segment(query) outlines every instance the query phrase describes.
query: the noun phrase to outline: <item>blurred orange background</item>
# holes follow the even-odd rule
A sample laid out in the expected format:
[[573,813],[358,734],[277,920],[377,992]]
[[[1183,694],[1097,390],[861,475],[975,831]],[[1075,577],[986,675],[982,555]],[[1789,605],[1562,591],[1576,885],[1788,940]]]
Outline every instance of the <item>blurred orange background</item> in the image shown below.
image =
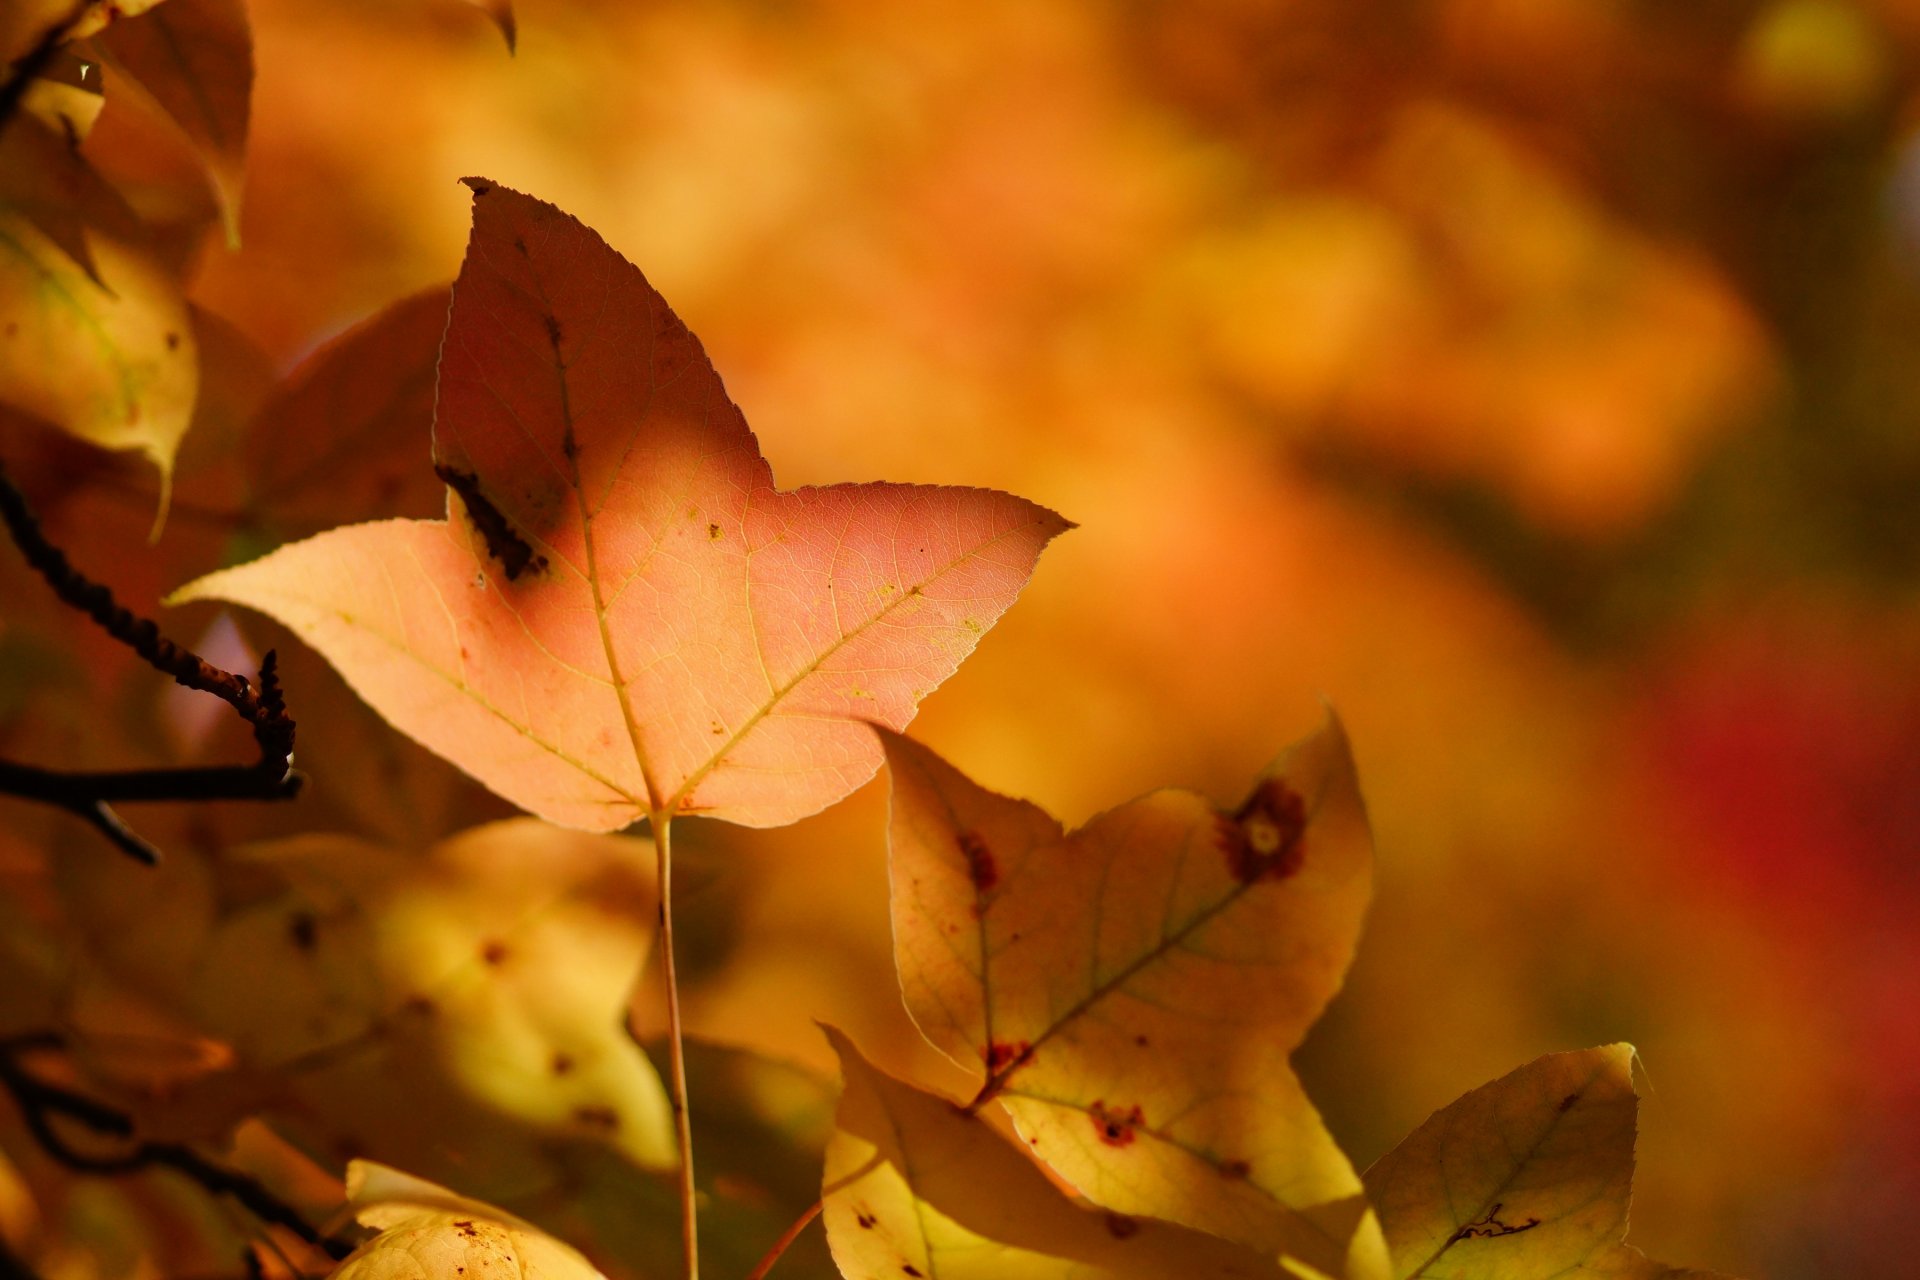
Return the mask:
[[[1361,1167],[1442,1103],[1542,1052],[1631,1039],[1648,1068],[1632,1241],[1663,1260],[1773,1278],[1911,1275],[1905,1229],[1920,1198],[1920,386],[1920,6],[1909,0],[1395,0],[979,0],[883,5],[842,0],[522,0],[516,57],[474,9],[388,0],[261,0],[253,6],[258,65],[241,249],[204,248],[192,295],[288,365],[341,328],[456,271],[473,172],[559,203],[636,261],[704,341],[785,485],[874,478],[996,486],[1079,521],[962,673],[928,702],[914,732],[976,778],[1076,821],[1155,785],[1191,785],[1225,802],[1329,700],[1348,721],[1377,830],[1378,898],[1350,986],[1302,1054],[1304,1077]],[[814,821],[771,834],[701,827],[692,895],[695,1029],[827,1066],[815,1018],[845,1026],[887,1065],[943,1078],[900,1009],[888,954],[883,781]]]

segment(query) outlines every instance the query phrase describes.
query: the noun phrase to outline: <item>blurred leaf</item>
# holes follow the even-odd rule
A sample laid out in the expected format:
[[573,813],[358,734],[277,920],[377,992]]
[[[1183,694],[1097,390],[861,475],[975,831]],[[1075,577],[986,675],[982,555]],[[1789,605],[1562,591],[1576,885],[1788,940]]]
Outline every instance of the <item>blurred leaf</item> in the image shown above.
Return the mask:
[[436,469],[455,491],[449,522],[397,521],[340,528],[183,587],[173,600],[224,599],[273,614],[327,656],[385,717],[516,803],[558,823],[594,830],[615,830],[645,815],[696,812],[755,826],[786,824],[846,795],[877,766],[878,749],[860,721],[905,725],[923,695],[951,673],[1024,584],[1042,547],[1065,523],[1042,508],[993,491],[874,484],[779,492],[750,432],[696,341],[636,270],[577,220],[538,200],[474,179],[475,222],[443,343],[435,426]]
[[460,1182],[496,1199],[564,1181],[570,1145],[602,1146],[637,1164],[660,1168],[673,1162],[669,1114],[659,1079],[623,1029],[627,997],[653,934],[651,851],[633,839],[576,834],[520,818],[476,828],[412,858],[347,836],[300,836],[241,850],[217,863],[179,856],[129,898],[126,868],[99,858],[69,858],[60,869],[68,903],[86,923],[93,947],[119,972],[234,1048],[240,1071],[202,1085],[203,1097],[168,1104],[187,1123],[225,1120],[258,1109],[327,1160],[367,1153]]
[[205,169],[220,203],[228,244],[239,245],[239,216],[253,75],[252,43],[243,0],[174,0],[137,18],[114,22],[100,34],[97,44],[110,68],[121,75],[145,105],[177,128]]
[[1043,1173],[983,1122],[950,1103],[876,1071],[842,1034],[827,1030],[846,1078],[834,1135],[827,1148],[823,1213],[834,1258],[847,1280],[900,1280],[901,1276],[962,1280],[1079,1280],[1084,1277],[1138,1280],[1274,1277],[1284,1274],[1276,1264],[1245,1248],[1170,1224],[1130,1217],[1075,1203],[1049,1182]]
[[517,25],[511,0],[464,0],[468,4],[485,12],[500,32],[510,52],[515,50],[517,43]]
[[349,1196],[359,1207],[355,1216],[364,1225],[380,1228],[380,1234],[358,1248],[330,1274],[340,1280],[599,1280],[601,1275],[576,1250],[502,1211],[358,1160],[349,1171]]
[[131,212],[65,141],[32,117],[22,117],[0,134],[0,401],[106,448],[142,450],[166,476],[191,415],[199,382],[191,317],[175,281],[152,255]]
[[1632,1046],[1620,1044],[1585,1051],[1548,1055],[1462,1097],[1436,1113],[1366,1172],[1366,1183],[1391,1248],[1395,1280],[1533,1280],[1547,1276],[1642,1280],[1711,1274],[1667,1269],[1622,1244],[1631,1189],[1637,1100],[1631,1084]]
[[1286,751],[1233,814],[1190,792],[1161,791],[1104,814],[1070,835],[1036,806],[989,793],[907,738],[883,735],[894,784],[890,836],[896,954],[909,1011],[934,1044],[983,1081],[980,1098],[999,1097],[1038,1156],[1102,1206],[1184,1223],[1336,1274],[1383,1275],[1387,1257],[1353,1171],[1303,1092],[1288,1057],[1338,988],[1351,958],[1370,889],[1371,845],[1345,736],[1331,717],[1323,729]]
[[277,539],[305,537],[348,520],[405,515],[430,515],[444,507],[445,489],[428,467],[436,369],[450,301],[445,287],[425,291],[395,303],[331,341],[296,368],[260,412],[246,452],[252,484],[248,502],[250,522]]

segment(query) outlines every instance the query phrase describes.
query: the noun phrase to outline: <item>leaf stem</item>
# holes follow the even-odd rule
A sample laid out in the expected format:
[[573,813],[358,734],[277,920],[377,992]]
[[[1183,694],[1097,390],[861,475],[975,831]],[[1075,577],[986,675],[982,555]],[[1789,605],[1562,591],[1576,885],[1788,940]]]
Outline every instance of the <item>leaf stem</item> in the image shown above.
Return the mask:
[[679,1193],[686,1280],[698,1280],[697,1214],[691,1126],[683,1041],[683,1031],[675,959],[671,904],[671,880],[670,815],[655,811],[649,819],[656,855],[659,891],[660,948],[665,981],[673,1112],[680,1159]]
[[774,1265],[822,1210],[823,1201],[815,1201],[789,1226],[748,1274],[745,1280],[763,1280]]

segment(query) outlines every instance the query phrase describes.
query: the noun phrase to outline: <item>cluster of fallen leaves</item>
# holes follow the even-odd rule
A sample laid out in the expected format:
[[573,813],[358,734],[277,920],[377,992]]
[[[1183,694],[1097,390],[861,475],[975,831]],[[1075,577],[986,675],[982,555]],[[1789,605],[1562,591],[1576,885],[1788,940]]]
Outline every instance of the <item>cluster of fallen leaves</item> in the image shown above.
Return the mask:
[[[145,1136],[298,1152],[318,1172],[341,1171],[368,1239],[339,1275],[672,1274],[671,1123],[658,1073],[623,1029],[629,991],[649,948],[658,893],[649,852],[619,829],[694,815],[772,827],[820,810],[888,766],[895,955],[907,1008],[925,1036],[978,1082],[964,1102],[882,1073],[835,1031],[844,1087],[830,1123],[818,1083],[733,1051],[695,1053],[696,1131],[721,1135],[704,1179],[711,1270],[738,1271],[818,1194],[834,1267],[845,1277],[1651,1277],[1677,1274],[1624,1245],[1635,1119],[1631,1049],[1617,1046],[1543,1058],[1443,1109],[1362,1177],[1325,1129],[1288,1061],[1345,976],[1370,891],[1372,851],[1351,758],[1337,720],[1293,747],[1231,809],[1189,792],[1159,791],[1068,832],[1039,808],[990,793],[898,732],[1012,602],[1064,520],[991,490],[865,483],[782,492],[697,341],[632,265],[560,210],[476,179],[474,229],[452,298],[406,299],[263,399],[281,430],[254,436],[237,526],[261,543],[312,530],[344,486],[443,485],[447,515],[331,528],[188,584],[174,601],[219,600],[268,613],[329,660],[381,718],[534,816],[479,827],[421,851],[330,833],[238,843],[201,832],[157,875],[66,845],[47,879],[58,929],[23,908],[0,936],[0,1032],[64,1038],[79,1078],[128,1102]],[[41,77],[3,137],[4,286],[0,400],[99,446],[141,449],[165,473],[198,405],[204,356],[172,266],[138,211],[85,160],[86,88]],[[232,234],[245,123],[245,18],[236,4],[174,0],[37,15],[89,67],[102,64],[187,139]],[[395,473],[313,452],[286,423],[328,416],[334,440],[389,434],[424,392],[393,349],[437,351],[431,459]],[[196,1047],[197,1062],[129,1081],[125,1042]]]

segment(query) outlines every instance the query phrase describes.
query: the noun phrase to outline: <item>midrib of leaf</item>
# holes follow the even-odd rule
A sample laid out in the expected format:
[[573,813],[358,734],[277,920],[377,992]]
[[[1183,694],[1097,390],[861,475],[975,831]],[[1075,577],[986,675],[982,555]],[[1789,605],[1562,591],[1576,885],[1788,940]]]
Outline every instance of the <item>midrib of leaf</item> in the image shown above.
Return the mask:
[[[1333,1235],[1329,1230],[1304,1213],[1285,1203],[1256,1183],[1250,1183],[1298,1224],[1312,1231],[1336,1250],[1344,1250],[1349,1242]],[[1209,1153],[1176,1139],[1166,1132],[1148,1125],[1139,1125],[1136,1130],[1207,1165],[1217,1171],[1223,1166]],[[1053,1098],[1016,1088],[1006,1088],[997,1096],[1018,1098],[1089,1115],[1087,1106],[1070,1099]]]
[[[1418,1280],[1456,1244],[1461,1243],[1460,1230],[1485,1218],[1502,1199],[1514,1181],[1565,1120],[1572,1108],[1568,1107],[1555,1113],[1545,1128],[1532,1144],[1515,1158],[1511,1169],[1485,1197],[1472,1215],[1456,1223],[1445,1241],[1413,1271],[1406,1274],[1403,1280]],[[1604,1065],[1594,1071],[1576,1092],[1575,1097],[1582,1098],[1604,1069]],[[1445,1163],[1440,1162],[1443,1178]]]
[[[1030,1044],[1029,1057],[1006,1070],[988,1077],[971,1107],[976,1108],[1006,1088],[1007,1080],[1031,1063],[1041,1046],[1087,1012],[1095,1005],[1124,986],[1133,977],[1177,948],[1189,937],[1243,897],[1254,885],[1239,883],[1217,902],[1194,915],[1173,934],[1162,934],[1160,941],[1122,969],[1094,987],[1084,996],[1056,1019]],[[983,974],[983,993],[987,983]]]
[[[4,229],[0,229],[0,246],[8,249],[37,276],[45,289],[57,296],[95,339],[98,346],[114,370],[119,384],[121,403],[131,409],[138,400],[130,368],[109,334],[78,297],[19,240]],[[0,212],[21,214],[14,206],[0,206]]]
[[[908,602],[919,597],[925,588],[970,559],[978,556],[1017,531],[1010,528],[973,547],[960,557],[940,567],[910,588],[901,591],[875,614],[828,645],[785,684],[774,688],[769,699],[743,722],[742,726],[709,756],[706,762],[690,774],[668,803],[667,812],[676,811],[733,748],[774,711],[783,700],[821,668],[829,659]],[[757,624],[754,628],[757,641]]]
[[[876,1101],[885,1115],[900,1155],[900,1172],[907,1185],[921,1247],[921,1256],[928,1268],[928,1280],[937,1280],[940,1270],[934,1247],[929,1234],[923,1206],[924,1201],[916,1186],[910,1146],[892,1107],[888,1105],[883,1092],[869,1082]],[[870,1073],[874,1069],[868,1063],[867,1069]]]
[[155,24],[155,30],[169,57],[189,89],[191,98],[215,148],[224,151],[228,141],[223,128],[204,90],[203,77],[198,74],[173,28],[172,15],[164,8],[148,16],[148,21]]

